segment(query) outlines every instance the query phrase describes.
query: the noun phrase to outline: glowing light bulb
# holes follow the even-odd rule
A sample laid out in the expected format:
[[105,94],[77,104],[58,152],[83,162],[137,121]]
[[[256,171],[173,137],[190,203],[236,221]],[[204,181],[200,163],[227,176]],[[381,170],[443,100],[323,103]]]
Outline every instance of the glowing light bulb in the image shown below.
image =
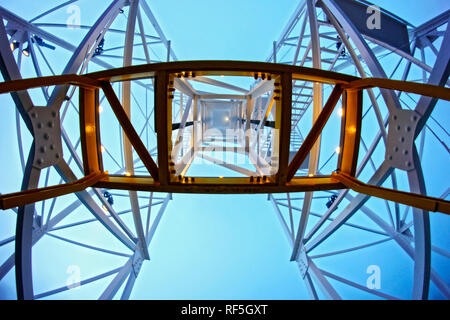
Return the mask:
[[85,128],[86,133],[88,134],[92,134],[95,130],[95,126],[91,125],[87,125]]
[[336,147],[335,151],[337,155],[338,154],[339,154],[341,150],[341,148],[340,147]]
[[19,42],[15,41],[14,41],[10,43],[10,47],[11,51],[15,51],[16,49],[20,47],[20,46]]
[[343,117],[343,109],[341,108],[339,109],[338,109],[337,113],[339,117]]
[[102,113],[104,109],[103,108],[102,106],[99,106],[99,113]]
[[106,151],[104,150],[106,150],[104,146],[101,146],[101,151],[102,153]]
[[125,173],[125,176],[131,176],[131,173],[129,171],[125,171],[124,175]]

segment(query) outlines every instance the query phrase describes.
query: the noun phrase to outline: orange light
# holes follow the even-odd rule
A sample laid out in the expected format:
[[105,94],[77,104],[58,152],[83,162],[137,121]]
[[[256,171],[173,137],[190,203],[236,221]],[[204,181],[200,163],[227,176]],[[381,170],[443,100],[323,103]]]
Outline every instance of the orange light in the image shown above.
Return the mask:
[[311,177],[314,177],[314,174],[310,174],[307,176]]
[[352,126],[348,128],[349,133],[356,133],[356,127],[354,126]]
[[108,210],[106,206],[104,205],[102,205],[102,208],[104,212],[108,213]]
[[93,133],[95,129],[95,126],[91,125],[87,125],[85,128],[86,133],[89,134]]
[[102,153],[105,152],[106,148],[103,146],[101,146],[101,151]]
[[99,106],[99,113],[102,113],[104,109],[103,108],[102,106]]
[[338,154],[339,154],[341,150],[341,148],[340,147],[336,147],[335,151],[337,155]]
[[124,174],[126,175],[124,176],[131,176],[131,173],[128,171],[127,170]]
[[343,117],[343,109],[341,108],[339,109],[338,109],[337,113],[339,117]]

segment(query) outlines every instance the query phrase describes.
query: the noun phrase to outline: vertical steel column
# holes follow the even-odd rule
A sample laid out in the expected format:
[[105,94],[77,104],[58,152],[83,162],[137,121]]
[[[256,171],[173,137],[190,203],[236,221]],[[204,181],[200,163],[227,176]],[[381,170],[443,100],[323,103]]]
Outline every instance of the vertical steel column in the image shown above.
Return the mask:
[[81,146],[84,170],[85,175],[88,175],[94,172],[103,171],[101,152],[101,148],[98,111],[99,101],[99,94],[98,89],[88,89],[80,87],[79,90],[79,113]]
[[[127,24],[123,62],[123,67],[130,66],[132,63],[134,40],[136,25],[137,15],[139,8],[139,0],[131,0]],[[149,259],[148,249],[145,245],[145,236],[141,216],[138,196],[136,191],[129,191],[131,205],[134,223],[141,248],[144,259]],[[125,170],[132,175],[134,174],[134,167],[132,146],[124,131],[122,131],[123,137],[123,150],[125,161]],[[130,120],[131,121],[131,81],[124,81],[122,84],[122,105],[125,112]]]
[[168,92],[168,82],[173,86],[173,77],[170,81],[167,72],[163,71],[156,72],[155,91],[155,112],[154,112],[157,135],[158,157],[159,176],[161,185],[167,185],[169,180],[169,150],[172,150],[169,132],[171,133],[171,128],[169,128],[168,119],[171,119],[171,99],[169,101]]
[[[307,0],[307,12],[309,19],[311,38],[311,45],[313,60],[313,67],[319,69],[322,67],[321,60],[321,53],[319,27],[315,5],[315,1],[311,0]],[[303,239],[313,198],[313,192],[307,192],[304,197],[300,220],[296,236],[293,253],[291,259],[297,259],[299,250],[303,245]],[[322,109],[323,99],[323,84],[314,81],[313,88],[313,125],[317,120]],[[310,154],[308,169],[308,174],[316,174],[318,168],[320,152],[320,136],[319,136],[312,148]]]
[[[291,126],[292,104],[292,74],[288,73],[284,73],[280,75],[281,85],[281,90],[282,94],[281,99],[281,104],[277,102],[277,107],[276,114],[281,116],[281,118],[275,118],[275,130],[279,130],[279,139],[280,143],[279,148],[279,168],[277,180],[280,185],[285,185],[287,180],[287,169],[289,165],[290,145]],[[279,111],[279,107],[281,107],[281,112]],[[278,122],[280,127],[277,126]]]
[[360,139],[361,135],[361,129],[363,101],[363,95],[361,90],[345,90],[343,97],[343,112],[341,128],[341,138],[338,165],[338,170],[355,177],[358,159]]
[[[20,300],[29,300],[34,299],[33,283],[32,276],[32,269],[33,223],[34,221],[35,203],[20,207],[19,207],[17,215],[15,247],[15,264],[16,282],[17,298]],[[35,189],[38,185],[40,173],[41,170],[33,166],[34,163],[35,145],[33,141],[26,165],[21,189],[24,190]]]

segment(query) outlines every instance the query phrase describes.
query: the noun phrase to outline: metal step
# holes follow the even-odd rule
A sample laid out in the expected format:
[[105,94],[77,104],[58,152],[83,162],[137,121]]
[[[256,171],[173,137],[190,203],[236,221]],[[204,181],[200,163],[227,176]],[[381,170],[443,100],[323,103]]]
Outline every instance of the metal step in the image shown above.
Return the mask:
[[310,94],[293,93],[292,94],[293,96],[306,97],[310,97],[310,98],[314,96]]
[[303,85],[294,85],[293,88],[296,89],[306,89],[313,90],[313,87],[311,87]]

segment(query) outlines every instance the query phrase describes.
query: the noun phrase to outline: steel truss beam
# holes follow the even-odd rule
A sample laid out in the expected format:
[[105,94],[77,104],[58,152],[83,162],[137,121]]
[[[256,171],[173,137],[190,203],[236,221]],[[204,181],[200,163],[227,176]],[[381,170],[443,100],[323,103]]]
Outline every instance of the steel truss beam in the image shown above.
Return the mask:
[[[312,69],[260,63],[226,62],[222,61],[152,64],[144,66],[128,67],[83,76],[90,78],[89,85],[98,80],[97,86],[105,91],[126,132],[130,134],[130,141],[135,147],[144,164],[148,163],[149,171],[154,173],[154,178],[107,176],[96,183],[93,187],[124,188],[130,190],[160,191],[167,192],[190,192],[203,193],[210,192],[223,193],[272,192],[327,190],[338,189],[346,186],[391,200],[390,194],[397,194],[381,189],[372,193],[373,188],[364,188],[353,179],[351,184],[345,177],[355,178],[359,139],[361,132],[360,124],[361,120],[362,89],[375,86],[412,92],[423,95],[429,95],[435,98],[450,100],[450,89],[431,85],[421,85],[409,82],[400,82],[383,79],[350,79],[343,75]],[[252,181],[251,178],[195,178],[185,181],[168,180],[164,183],[156,178],[171,174],[160,167],[164,161],[161,157],[170,149],[159,154],[159,170],[157,174],[156,165],[151,159],[137,134],[132,134],[132,126],[121,113],[120,103],[114,98],[111,86],[106,81],[120,77],[133,78],[144,73],[155,78],[158,83],[156,97],[161,96],[166,93],[169,87],[168,78],[161,78],[161,74],[175,73],[186,70],[200,74],[217,74],[231,69],[234,74],[250,74],[255,72],[280,73],[290,72],[292,79],[312,79],[318,82],[334,83],[336,88],[306,141],[312,140],[300,148],[294,160],[302,158],[311,151],[313,145],[337,101],[341,92],[340,86],[346,89],[345,110],[346,114],[341,130],[341,155],[337,174],[327,177],[293,177],[300,161],[293,161],[290,167],[280,167],[280,170],[287,170],[288,174],[279,171],[276,175],[288,177],[286,183],[276,177],[271,180]],[[84,122],[81,128],[82,145],[84,145],[83,162],[86,173],[102,169],[98,161],[100,154],[96,136],[100,136],[94,115]],[[417,207],[425,207],[449,213],[447,201],[439,199],[426,199],[414,194],[411,198],[405,198],[406,202]],[[81,94],[80,115],[95,113],[98,108],[98,102],[92,94],[90,99]],[[0,84],[0,93],[16,90],[15,85],[22,90],[38,86],[35,80],[31,80],[29,85],[24,84],[27,80]],[[168,132],[171,132],[171,123],[158,120],[158,144],[163,143],[168,144]],[[164,107],[170,98],[158,101],[160,109],[156,111],[156,118],[163,116],[168,108]],[[62,81],[57,77],[41,78],[46,85]],[[280,158],[288,151],[280,140]],[[283,86],[281,96],[292,96]],[[424,203],[428,201],[433,201],[433,208]],[[83,83],[83,77],[79,77],[78,82]],[[2,200],[9,195],[1,195]],[[165,161],[168,169],[168,156]],[[218,71],[202,71],[210,69]],[[289,107],[285,105],[281,109]],[[161,79],[165,80],[162,84]]]

